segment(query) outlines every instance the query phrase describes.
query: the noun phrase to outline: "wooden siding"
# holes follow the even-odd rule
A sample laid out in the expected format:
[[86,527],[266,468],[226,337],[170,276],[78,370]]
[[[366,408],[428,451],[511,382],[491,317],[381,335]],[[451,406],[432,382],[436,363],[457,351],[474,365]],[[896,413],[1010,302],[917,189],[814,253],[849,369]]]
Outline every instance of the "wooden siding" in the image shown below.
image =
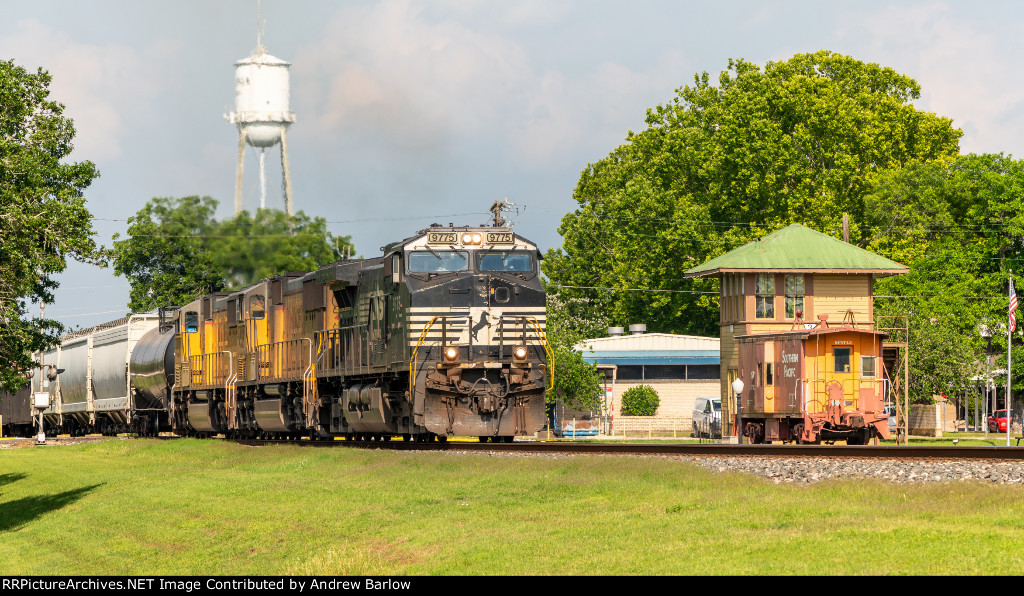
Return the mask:
[[[872,277],[868,275],[849,275],[815,275],[815,310],[817,314],[828,314],[828,321],[830,325],[840,324],[848,310],[852,310],[858,325],[869,324],[873,321],[873,306]],[[817,322],[815,318],[807,322]]]

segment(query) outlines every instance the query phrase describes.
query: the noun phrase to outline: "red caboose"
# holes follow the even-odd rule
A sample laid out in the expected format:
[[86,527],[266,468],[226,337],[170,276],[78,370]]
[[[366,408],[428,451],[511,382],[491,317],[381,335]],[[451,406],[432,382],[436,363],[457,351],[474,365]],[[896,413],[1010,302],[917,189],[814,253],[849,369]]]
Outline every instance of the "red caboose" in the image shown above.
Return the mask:
[[866,444],[874,437],[889,438],[888,416],[884,410],[885,383],[882,367],[882,341],[888,334],[877,331],[846,326],[832,327],[823,322],[816,327],[782,332],[737,336],[740,376],[744,384],[738,415],[739,427],[752,444],[779,440],[815,443],[844,439],[849,444]]

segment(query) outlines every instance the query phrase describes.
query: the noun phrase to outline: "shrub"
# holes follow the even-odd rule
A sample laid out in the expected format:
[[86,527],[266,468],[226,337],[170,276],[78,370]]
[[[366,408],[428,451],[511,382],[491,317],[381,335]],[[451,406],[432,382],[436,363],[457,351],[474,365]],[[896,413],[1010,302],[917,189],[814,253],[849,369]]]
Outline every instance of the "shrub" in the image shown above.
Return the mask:
[[660,404],[660,400],[656,391],[653,387],[645,385],[640,385],[627,390],[622,397],[622,414],[632,416],[651,416],[655,414]]

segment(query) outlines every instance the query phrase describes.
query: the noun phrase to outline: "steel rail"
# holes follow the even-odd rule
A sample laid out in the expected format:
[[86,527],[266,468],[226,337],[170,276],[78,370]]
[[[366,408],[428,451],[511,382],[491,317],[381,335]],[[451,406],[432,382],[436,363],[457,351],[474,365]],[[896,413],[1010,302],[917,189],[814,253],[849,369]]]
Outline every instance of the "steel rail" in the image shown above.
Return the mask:
[[694,444],[569,442],[557,441],[520,441],[512,443],[479,443],[470,441],[420,442],[396,440],[386,441],[352,441],[293,439],[237,439],[240,443],[254,445],[287,444],[309,446],[336,446],[360,448],[403,450],[468,451],[543,454],[594,455],[738,456],[799,458],[813,457],[899,459],[911,460],[932,459],[981,460],[1024,460],[1024,448],[996,446],[919,446],[773,445]]

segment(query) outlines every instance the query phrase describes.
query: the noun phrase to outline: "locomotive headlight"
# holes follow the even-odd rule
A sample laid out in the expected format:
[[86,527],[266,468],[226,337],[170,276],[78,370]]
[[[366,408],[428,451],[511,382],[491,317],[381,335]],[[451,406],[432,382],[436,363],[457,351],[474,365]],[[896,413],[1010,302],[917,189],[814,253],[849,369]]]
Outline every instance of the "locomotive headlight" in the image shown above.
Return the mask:
[[513,351],[514,356],[516,360],[525,360],[527,355],[527,350],[526,346],[516,346]]
[[482,239],[481,234],[477,233],[476,233],[472,235],[472,243],[475,244],[480,244]]
[[445,349],[444,353],[445,359],[449,361],[453,361],[457,359],[459,354],[458,348],[454,346],[450,346]]
[[462,236],[462,240],[463,244],[471,244],[472,242],[472,235],[468,233],[467,233]]

